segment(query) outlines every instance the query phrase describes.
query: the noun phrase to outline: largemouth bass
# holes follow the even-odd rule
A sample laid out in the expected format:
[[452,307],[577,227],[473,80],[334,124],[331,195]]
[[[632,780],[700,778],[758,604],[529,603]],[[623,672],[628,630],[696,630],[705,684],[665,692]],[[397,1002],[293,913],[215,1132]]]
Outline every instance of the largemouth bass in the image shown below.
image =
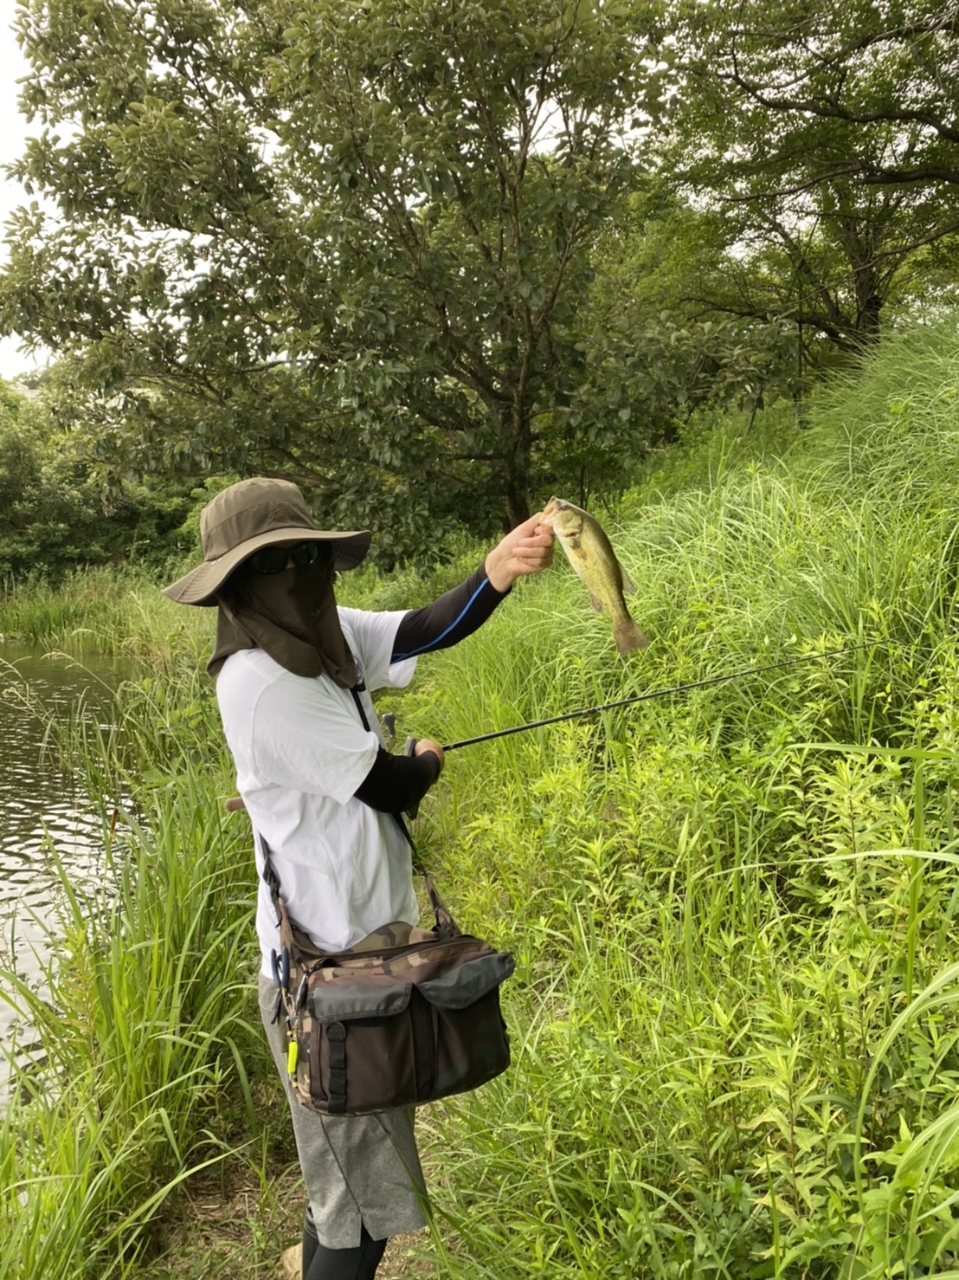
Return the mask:
[[595,519],[585,511],[568,502],[553,496],[545,507],[542,522],[552,528],[573,568],[587,587],[593,608],[598,612],[605,611],[612,619],[614,637],[618,652],[624,656],[634,649],[647,647],[648,640],[630,616],[624,598],[624,593],[633,593],[635,589],[617,559],[606,533]]

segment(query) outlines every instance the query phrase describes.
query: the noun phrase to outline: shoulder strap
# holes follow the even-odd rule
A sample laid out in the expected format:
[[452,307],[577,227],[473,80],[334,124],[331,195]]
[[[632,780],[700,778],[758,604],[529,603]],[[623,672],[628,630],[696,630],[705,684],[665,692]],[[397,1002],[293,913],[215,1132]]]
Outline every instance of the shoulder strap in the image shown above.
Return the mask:
[[[257,833],[264,859],[263,879],[269,890],[279,922],[282,946],[295,945],[296,950],[302,953],[308,941],[292,922],[281,894],[279,879],[272,863],[271,852],[267,841]],[[458,936],[461,932],[419,857],[416,845],[400,813],[392,814],[410,847],[414,870],[423,877],[435,918],[437,932],[440,937],[447,939]],[[350,690],[364,727],[370,732],[370,724],[359,696],[364,687],[362,681],[358,681]]]
[[[264,862],[263,879],[269,890],[279,924],[281,948],[287,948],[291,956],[312,960],[320,958],[327,953],[320,952],[301,929],[293,923],[282,895],[279,880],[272,862],[271,850],[267,841],[259,833],[255,832],[263,854]],[[461,932],[446,904],[429,875],[423,872],[423,878],[434,916],[437,935],[446,940],[460,936]]]
[[269,890],[278,921],[281,951],[298,960],[309,950],[317,951],[303,932],[297,929],[293,923],[281,893],[279,880],[272,862],[271,850],[266,840],[258,832],[254,831],[255,838],[259,841],[264,860],[264,867],[262,877]]

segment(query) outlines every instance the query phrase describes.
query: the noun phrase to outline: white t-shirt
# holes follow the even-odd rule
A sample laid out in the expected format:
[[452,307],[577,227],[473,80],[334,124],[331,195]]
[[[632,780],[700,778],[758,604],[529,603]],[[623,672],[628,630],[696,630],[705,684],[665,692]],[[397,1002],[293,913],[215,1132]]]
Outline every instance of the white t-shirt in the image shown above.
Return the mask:
[[[345,949],[390,921],[417,922],[418,912],[413,887],[409,846],[394,816],[370,808],[353,796],[373,766],[382,737],[369,692],[360,693],[371,729],[365,730],[350,690],[341,688],[324,673],[315,678],[292,675],[259,648],[232,653],[218,675],[216,691],[225,734],[237,768],[237,784],[256,833],[266,841],[292,919],[321,949]],[[390,664],[394,638],[404,612],[373,613],[339,607],[341,627],[368,690],[407,686],[415,671],[416,659]],[[280,949],[277,921],[270,893],[262,879],[263,856],[257,840],[256,856],[259,884],[256,924],[263,953],[263,973],[271,977],[270,951]]]

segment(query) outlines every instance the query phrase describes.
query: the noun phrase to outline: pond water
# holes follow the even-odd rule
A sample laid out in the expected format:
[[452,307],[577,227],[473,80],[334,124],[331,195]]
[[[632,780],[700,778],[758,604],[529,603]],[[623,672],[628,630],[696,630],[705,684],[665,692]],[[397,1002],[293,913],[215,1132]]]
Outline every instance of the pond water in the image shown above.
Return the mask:
[[[86,717],[106,723],[113,714],[112,692],[120,680],[133,672],[129,664],[93,656],[74,659],[0,644],[0,968],[16,972],[20,978],[36,986],[48,954],[50,929],[56,930],[57,879],[51,856],[53,850],[78,881],[94,873],[101,850],[100,823],[74,779],[62,770],[45,746],[47,718],[67,719],[78,707]],[[8,1045],[13,1032],[13,1012],[8,1004],[0,998],[0,1041]],[[6,1061],[0,1058],[0,1096],[7,1073]],[[22,1031],[17,1038],[25,1054],[29,1049]]]

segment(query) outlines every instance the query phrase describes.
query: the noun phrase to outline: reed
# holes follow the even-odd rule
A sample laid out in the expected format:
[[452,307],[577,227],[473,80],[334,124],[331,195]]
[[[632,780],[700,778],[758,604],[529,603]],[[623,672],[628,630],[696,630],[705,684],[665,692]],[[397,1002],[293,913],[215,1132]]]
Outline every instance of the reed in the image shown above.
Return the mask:
[[0,1274],[15,1280],[38,1277],[130,1275],[151,1245],[150,1225],[169,1194],[193,1173],[235,1152],[229,1136],[237,1109],[257,1131],[249,1074],[264,1055],[250,1021],[253,976],[250,866],[242,831],[225,825],[221,808],[226,776],[210,769],[224,762],[209,750],[215,736],[211,701],[196,688],[196,676],[180,683],[151,679],[120,689],[112,729],[77,721],[68,726],[50,726],[59,749],[83,770],[87,791],[102,800],[103,852],[93,878],[79,886],[51,851],[61,887],[59,919],[53,927],[53,955],[39,988],[4,974],[20,1019],[41,1036],[43,1065],[18,1073],[18,1092],[7,1103],[0,1132]]
[[65,649],[78,656],[91,653],[122,655],[161,663],[174,654],[197,661],[209,642],[207,610],[182,608],[162,596],[156,579],[137,567],[103,567],[75,571],[55,586],[39,575],[0,585],[0,637],[46,648]]

